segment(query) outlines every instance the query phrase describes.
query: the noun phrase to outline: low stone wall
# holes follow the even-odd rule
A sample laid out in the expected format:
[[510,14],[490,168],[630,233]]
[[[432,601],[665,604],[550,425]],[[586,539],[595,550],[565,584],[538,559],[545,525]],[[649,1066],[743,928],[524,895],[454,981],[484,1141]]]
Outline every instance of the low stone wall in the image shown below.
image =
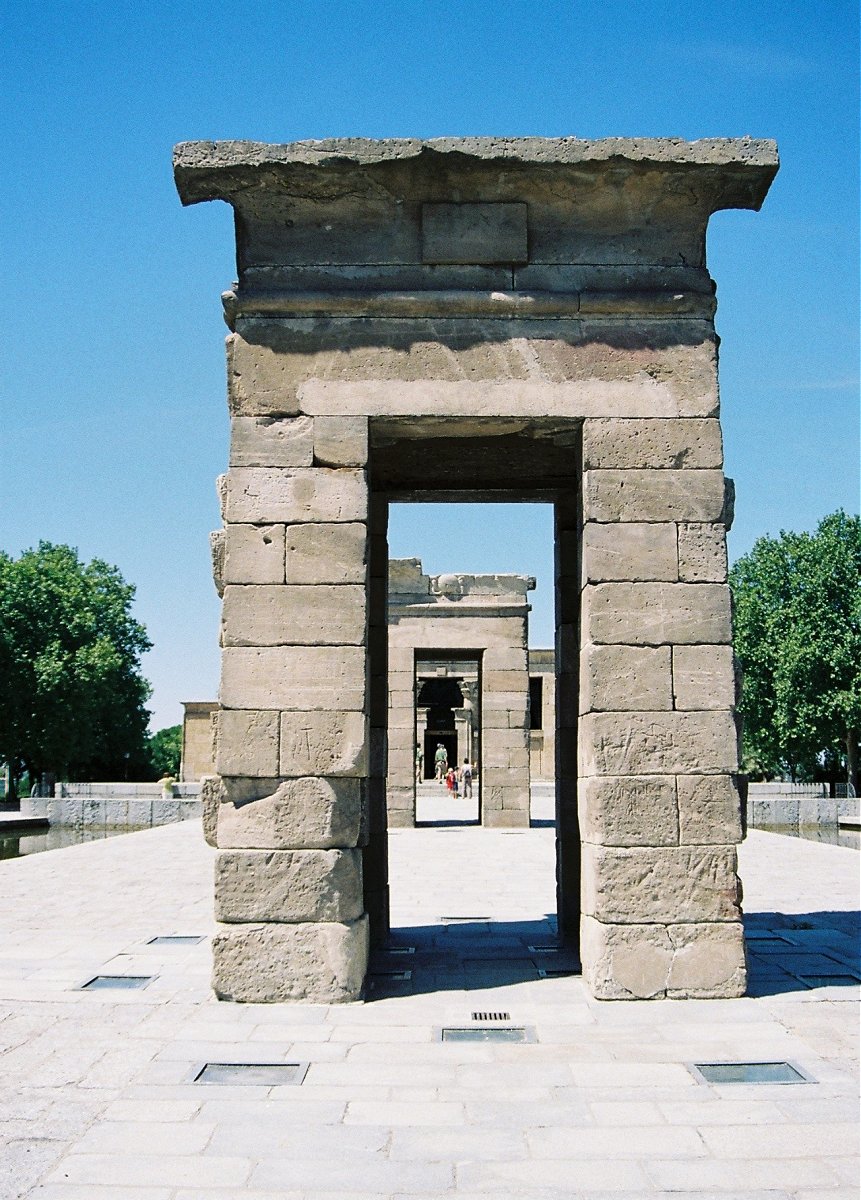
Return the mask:
[[159,783],[82,783],[57,785],[56,797],[30,797],[21,799],[21,816],[46,819],[51,825],[90,829],[130,825],[143,828],[201,817],[200,783],[175,784],[172,798],[166,798]]
[[798,785],[776,782],[772,783],[753,783],[749,785],[747,804],[747,823],[749,828],[780,826],[819,825],[825,824],[836,825],[841,819],[858,820],[861,803],[858,798],[837,798],[828,796],[828,784],[804,784]]

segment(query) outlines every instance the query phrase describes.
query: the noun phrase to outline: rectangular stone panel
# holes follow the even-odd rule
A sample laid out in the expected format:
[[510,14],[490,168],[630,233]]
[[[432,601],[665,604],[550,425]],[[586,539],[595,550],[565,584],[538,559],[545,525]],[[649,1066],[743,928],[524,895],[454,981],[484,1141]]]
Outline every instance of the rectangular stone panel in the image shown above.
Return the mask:
[[591,713],[581,717],[579,730],[580,774],[585,775],[717,774],[737,771],[736,726],[731,712],[671,712],[667,713]]
[[365,584],[367,573],[367,526],[362,523],[314,523],[287,525],[285,532],[286,563],[285,567],[286,581],[291,584]]
[[313,419],[305,417],[235,416],[231,420],[230,454],[229,463],[231,467],[312,467],[314,459],[315,432]]
[[[275,647],[225,647],[222,652],[221,705],[226,708],[298,710],[363,711],[365,706],[365,653],[362,647],[279,646]],[[301,770],[298,774],[315,773]]]
[[464,264],[487,265],[499,263],[526,263],[528,259],[527,234],[527,204],[509,203],[428,203],[422,205],[422,262],[428,264]]
[[279,715],[276,711],[242,710],[221,710],[218,716],[216,742],[216,771],[223,775],[233,775],[271,777],[278,774],[279,740]]
[[306,1001],[316,1003],[343,1002],[360,998],[368,961],[368,921],[364,916],[350,923],[333,922],[248,924],[221,927],[213,940],[213,987],[219,999],[250,1003],[275,1003],[291,1001]]
[[[605,524],[589,522],[583,527],[582,548],[582,582],[627,581],[674,581],[678,578],[677,531],[675,523],[616,522]],[[563,534],[564,538],[575,539],[576,534]]]
[[339,417],[323,416],[314,419],[313,444],[314,461],[318,465],[338,467],[343,466],[365,467],[368,461],[368,421],[366,417],[358,416]]
[[224,780],[221,784],[215,820],[214,843],[223,849],[316,849],[346,848],[358,846],[362,814],[361,781],[353,778],[306,777],[286,780]]
[[729,588],[722,584],[624,583],[590,584],[582,594],[584,639],[599,644],[661,645],[666,644],[730,644],[732,631]]
[[287,776],[301,776],[310,775],[363,777],[368,771],[368,732],[367,717],[361,711],[284,711],[281,716],[280,773]]
[[680,524],[678,531],[679,579],[689,582],[725,582],[727,577],[727,554],[725,528],[723,524]]
[[299,410],[293,378],[294,364],[278,352],[277,342],[268,345],[265,337],[260,337],[262,322],[248,327],[246,338],[233,333],[226,339],[227,357],[228,403],[232,415],[297,415]]
[[719,421],[715,419],[593,419],[584,421],[583,436],[583,469],[721,469],[723,465],[722,441]]
[[734,846],[634,848],[605,847],[585,842],[582,849],[582,898],[584,914],[609,923],[736,921],[740,918],[736,852]]
[[584,473],[584,519],[588,521],[620,522],[716,522],[721,520],[724,507],[724,476],[721,470],[589,470]]
[[221,850],[215,858],[215,920],[228,923],[268,921],[296,923],[309,921],[332,922],[352,921],[363,913],[361,851],[357,849],[303,850]]
[[590,711],[669,710],[673,707],[671,664],[671,651],[669,646],[651,647],[620,645],[585,646],[581,658],[580,687],[579,697],[581,713]]
[[222,531],[224,552],[222,572],[224,584],[279,584],[284,582],[284,525],[271,525],[231,524]]
[[357,585],[319,585],[226,586],[222,609],[223,646],[330,645],[358,645],[364,643],[366,622],[365,588]]
[[225,514],[229,523],[255,523],[348,522],[365,521],[367,517],[367,486],[364,472],[354,468],[333,469],[319,467],[297,468],[236,467],[231,469],[228,475]]
[[739,843],[742,839],[742,806],[744,802],[740,794],[737,777],[726,774],[709,776],[697,775],[678,775],[677,780],[680,838],[681,844],[726,844]]
[[582,841],[613,846],[654,846],[675,845],[679,844],[679,823],[674,776],[626,776],[622,777],[593,777],[582,780],[579,789],[580,829]]
[[745,995],[747,981],[742,922],[679,924],[609,924],[585,915],[581,922],[581,952],[585,980],[593,995],[600,999],[651,999],[669,996],[676,998],[728,998]]
[[673,651],[673,688],[675,708],[681,710],[729,709],[735,705],[735,686],[734,663],[732,647],[728,645],[699,645],[695,646],[674,646]]

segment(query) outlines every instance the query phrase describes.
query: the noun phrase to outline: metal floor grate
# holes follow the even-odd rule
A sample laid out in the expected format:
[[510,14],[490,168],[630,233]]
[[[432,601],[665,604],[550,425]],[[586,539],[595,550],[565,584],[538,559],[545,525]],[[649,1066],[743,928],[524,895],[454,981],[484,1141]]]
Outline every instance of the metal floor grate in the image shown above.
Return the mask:
[[174,946],[199,944],[205,940],[204,935],[159,935],[150,939],[146,944],[149,945],[167,945]]
[[308,1063],[230,1063],[208,1062],[193,1069],[192,1082],[203,1084],[222,1084],[254,1086],[274,1086],[299,1085],[303,1082],[308,1069]]
[[513,1044],[532,1043],[536,1041],[535,1031],[530,1027],[500,1026],[490,1026],[484,1027],[470,1026],[456,1027],[443,1027],[438,1030],[435,1040],[443,1042],[502,1043]]
[[471,1020],[479,1022],[506,1021],[511,1020],[510,1013],[506,1012],[496,1012],[476,1011],[471,1014]]
[[798,1066],[785,1061],[772,1061],[770,1062],[738,1062],[694,1063],[690,1065],[693,1072],[703,1082],[716,1084],[796,1084],[814,1082]]
[[157,976],[123,976],[97,975],[81,985],[80,990],[126,990],[146,988]]

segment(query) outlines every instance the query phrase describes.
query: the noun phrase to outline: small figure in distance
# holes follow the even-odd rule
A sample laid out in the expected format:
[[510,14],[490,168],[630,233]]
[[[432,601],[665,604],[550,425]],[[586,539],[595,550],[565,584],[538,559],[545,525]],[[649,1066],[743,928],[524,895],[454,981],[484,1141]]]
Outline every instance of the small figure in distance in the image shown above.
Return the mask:
[[447,751],[442,743],[439,742],[434,756],[435,772],[435,777],[438,782],[443,782],[448,768],[448,764]]
[[421,746],[418,742],[416,745],[415,766],[416,783],[421,783],[423,779],[423,770],[424,756]]
[[161,786],[163,799],[172,799],[174,795],[174,787],[176,780],[169,772],[165,772],[159,781]]
[[457,773],[453,767],[451,767],[446,771],[445,781],[448,789],[454,798],[458,798],[458,778]]
[[465,758],[460,771],[460,778],[464,799],[468,798],[472,799],[472,776],[473,778],[472,766],[468,758]]

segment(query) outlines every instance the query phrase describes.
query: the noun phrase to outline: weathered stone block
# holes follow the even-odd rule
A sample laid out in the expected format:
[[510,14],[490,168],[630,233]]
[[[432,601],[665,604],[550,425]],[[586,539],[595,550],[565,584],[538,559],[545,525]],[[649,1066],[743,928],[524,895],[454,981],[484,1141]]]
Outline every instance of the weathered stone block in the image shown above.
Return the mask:
[[621,778],[597,777],[582,779],[579,789],[580,828],[583,841],[612,846],[654,846],[677,845],[679,841],[679,820],[677,806],[675,780],[673,776],[629,776]]
[[311,523],[290,525],[286,529],[286,581],[291,584],[365,584],[367,572],[367,525],[360,523]]
[[723,465],[722,441],[719,421],[715,419],[662,419],[654,420],[609,419],[584,421],[583,436],[583,469],[720,469]]
[[230,467],[312,467],[314,460],[315,429],[313,420],[307,417],[235,416],[231,420]]
[[202,778],[201,783],[202,828],[206,843],[212,847],[217,847],[217,830],[220,808],[226,797],[224,787],[219,776],[207,776]]
[[728,645],[702,645],[698,646],[673,646],[673,691],[675,708],[681,710],[731,709],[735,703],[735,687],[734,664],[732,647]]
[[670,710],[673,706],[671,665],[671,650],[669,646],[651,647],[620,645],[586,646],[581,656],[580,691],[580,711]]
[[226,520],[231,523],[255,523],[348,522],[365,521],[367,517],[367,487],[364,472],[353,468],[330,469],[321,467],[297,468],[235,467],[229,472],[226,505]]
[[263,793],[242,803],[219,803],[217,810],[217,845],[223,849],[323,849],[355,847],[359,844],[362,807],[361,787],[358,779],[306,777],[279,782],[270,795]]
[[210,532],[209,539],[213,582],[220,598],[223,594],[225,582],[224,577],[225,555],[225,529]]
[[716,522],[721,520],[724,507],[724,476],[721,470],[608,470],[588,470],[584,474],[584,519],[588,521],[609,522]]
[[320,466],[351,466],[364,467],[368,460],[368,419],[360,416],[342,417],[321,416],[314,419],[314,461]]
[[596,643],[647,645],[682,644],[729,644],[731,640],[731,614],[729,589],[724,585],[714,584],[610,583],[590,585],[584,589],[582,598],[584,639]]
[[[222,653],[221,703],[225,708],[302,710],[361,711],[365,706],[365,655],[362,647],[352,646],[280,646],[276,647],[225,647]],[[317,773],[303,770],[296,774]]]
[[273,777],[278,774],[279,742],[279,713],[274,711],[224,709],[219,713],[216,742],[216,771],[221,775]]
[[584,715],[580,721],[580,770],[583,775],[692,774],[717,774],[737,771],[736,729],[732,714],[728,712],[673,712],[669,713],[593,713]]
[[[582,548],[582,583],[612,581],[675,581],[678,577],[676,524],[672,523],[628,523],[616,522],[608,524],[589,522],[584,526]],[[562,536],[574,539],[576,534],[566,534]]]
[[329,645],[361,645],[365,639],[365,588],[357,585],[313,585],[241,586],[230,585],[226,588],[222,610],[223,646]]
[[291,776],[319,775],[360,777],[366,775],[368,766],[367,749],[368,730],[366,717],[362,711],[283,712],[281,718],[281,774]]
[[332,921],[347,922],[357,919],[363,913],[361,851],[357,849],[256,850],[222,850],[215,859],[215,898],[216,920],[227,923]]
[[285,531],[283,525],[232,524],[222,531],[224,542],[223,584],[280,584],[284,582],[284,543]]
[[742,805],[737,776],[726,775],[678,775],[677,780],[680,838],[681,844],[731,844],[740,842],[743,836],[741,819]]
[[729,998],[744,995],[746,988],[746,968],[742,925],[738,922],[663,925],[649,924],[627,925],[606,924],[584,915],[581,922],[581,950],[585,982],[598,999],[649,999],[670,996],[674,998]]
[[[233,415],[295,415],[299,412],[295,380],[295,365],[290,358],[279,353],[278,322],[254,322],[246,324],[247,338],[233,334],[227,338],[228,404]],[[274,331],[275,335],[267,340],[266,334]]]
[[725,582],[727,577],[727,555],[725,529],[724,524],[680,524],[678,531],[679,579],[689,582]]
[[527,205],[523,203],[434,203],[422,205],[422,262],[433,264],[463,264],[526,263],[528,259],[527,236]]
[[518,802],[517,807],[504,807],[500,809],[487,808],[483,810],[482,825],[486,828],[529,828],[530,820],[528,808]]
[[254,1003],[297,1001],[324,1003],[353,1001],[360,997],[368,960],[368,925],[366,916],[349,923],[322,922],[295,924],[278,923],[255,925],[230,926],[220,929],[213,940],[213,987],[219,999]]
[[648,848],[605,847],[585,842],[582,849],[582,895],[583,913],[607,923],[686,922],[740,920],[740,902],[735,846],[692,846]]

